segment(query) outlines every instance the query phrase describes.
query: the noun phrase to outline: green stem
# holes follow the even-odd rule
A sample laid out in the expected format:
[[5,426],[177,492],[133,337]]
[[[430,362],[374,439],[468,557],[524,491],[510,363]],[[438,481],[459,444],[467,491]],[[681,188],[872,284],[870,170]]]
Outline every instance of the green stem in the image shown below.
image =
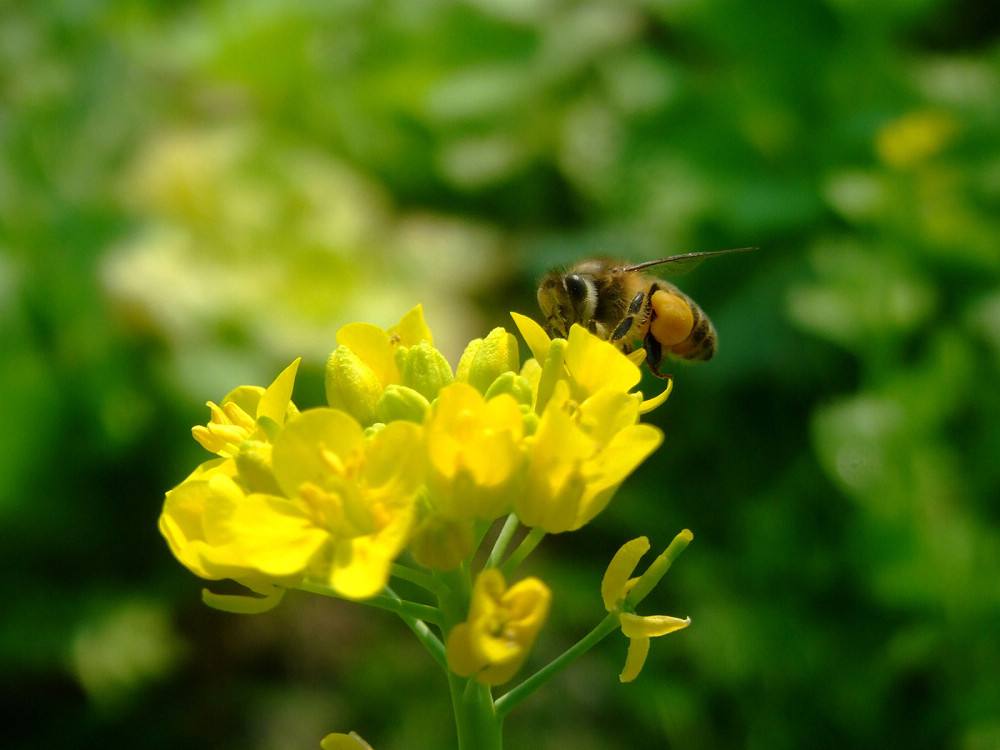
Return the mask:
[[435,607],[404,600],[395,595],[380,594],[364,600],[355,600],[341,595],[333,589],[321,584],[306,582],[302,582],[297,588],[304,591],[325,596],[359,603],[396,613],[400,615],[433,623],[440,626],[443,622],[443,618],[439,609]]
[[[445,646],[442,642],[421,619],[415,618],[403,613],[398,614],[415,635],[438,665],[450,675],[447,665]],[[386,586],[387,596],[399,598],[393,590]]]
[[538,527],[532,529],[524,538],[516,549],[501,567],[501,570],[505,576],[509,577],[518,567],[534,550],[542,540],[547,533],[542,529]]
[[619,628],[619,613],[610,613],[577,643],[547,665],[499,698],[495,704],[496,715],[501,720],[517,705],[557,674],[574,660],[592,648],[611,633]]
[[519,525],[519,521],[515,513],[511,513],[507,518],[497,537],[492,550],[486,562],[485,567],[490,568],[497,567],[517,529]]
[[502,750],[502,719],[496,714],[489,688],[470,679],[466,680],[449,672],[449,685],[455,717],[459,750]]
[[442,593],[443,588],[439,581],[430,575],[401,564],[393,563],[390,568],[391,576],[407,581],[416,585],[437,596]]

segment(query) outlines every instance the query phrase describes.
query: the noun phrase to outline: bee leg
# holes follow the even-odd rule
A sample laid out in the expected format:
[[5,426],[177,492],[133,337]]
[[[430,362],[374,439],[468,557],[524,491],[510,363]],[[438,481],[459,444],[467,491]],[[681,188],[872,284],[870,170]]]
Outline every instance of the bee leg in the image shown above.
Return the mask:
[[611,334],[609,338],[611,342],[616,343],[623,339],[632,329],[634,321],[634,316],[628,315],[620,321]]
[[627,309],[627,315],[634,315],[638,313],[642,307],[643,304],[646,299],[646,291],[640,291],[632,299]]
[[659,367],[663,359],[663,353],[661,343],[650,333],[644,338],[644,348],[646,352],[646,362],[652,374],[661,379],[668,379],[672,376],[660,372]]
[[595,334],[597,333],[597,323],[596,319],[592,319],[588,324],[587,327],[590,333]]
[[642,314],[640,318],[640,324],[644,326],[651,322],[655,314],[652,301],[655,293],[661,289],[657,283],[653,283],[644,295],[644,304],[642,304]]

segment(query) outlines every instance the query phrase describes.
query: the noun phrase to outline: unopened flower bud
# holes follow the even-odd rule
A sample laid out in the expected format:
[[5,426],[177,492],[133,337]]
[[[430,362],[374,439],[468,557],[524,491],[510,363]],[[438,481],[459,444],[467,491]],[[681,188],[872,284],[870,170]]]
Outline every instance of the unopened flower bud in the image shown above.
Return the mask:
[[424,396],[412,388],[396,384],[392,384],[386,387],[376,406],[376,418],[379,422],[388,423],[393,421],[404,420],[417,423],[422,423],[430,404]]
[[376,420],[376,408],[383,391],[382,383],[370,367],[363,362],[351,349],[341,345],[329,356],[326,364],[325,385],[327,401],[331,407],[347,412],[364,425],[370,424]]
[[469,383],[482,393],[486,392],[497,378],[505,372],[517,371],[519,367],[519,352],[515,337],[499,327],[492,330],[485,339],[475,339],[468,345],[460,359],[456,375],[457,380]]
[[503,393],[511,395],[521,405],[532,405],[533,391],[532,386],[528,379],[512,371],[504,373],[494,380],[484,396],[489,400]]
[[414,346],[397,348],[395,356],[397,365],[404,385],[417,392],[429,401],[435,400],[441,388],[451,383],[453,379],[451,368],[444,356],[429,343],[421,342]]

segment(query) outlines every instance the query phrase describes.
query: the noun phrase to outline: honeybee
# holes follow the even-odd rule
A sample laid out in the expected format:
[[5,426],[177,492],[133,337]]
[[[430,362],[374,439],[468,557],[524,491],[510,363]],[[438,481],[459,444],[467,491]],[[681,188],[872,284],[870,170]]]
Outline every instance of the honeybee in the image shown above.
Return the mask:
[[706,258],[757,249],[746,247],[723,250],[686,253],[637,264],[607,259],[593,259],[580,262],[564,270],[554,270],[545,275],[538,289],[537,298],[550,335],[566,337],[572,324],[580,324],[599,337],[612,342],[628,355],[642,347],[646,354],[645,361],[654,374],[661,378],[660,366],[666,354],[688,361],[708,361],[717,351],[717,334],[712,322],[696,302],[674,285],[643,271],[662,265],[677,273],[689,270]]

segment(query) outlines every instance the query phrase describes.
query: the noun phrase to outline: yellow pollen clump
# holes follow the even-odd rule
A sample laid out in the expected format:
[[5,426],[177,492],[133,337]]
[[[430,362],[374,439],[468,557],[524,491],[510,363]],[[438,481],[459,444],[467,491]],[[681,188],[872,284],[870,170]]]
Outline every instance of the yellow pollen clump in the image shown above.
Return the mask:
[[689,304],[677,295],[661,290],[653,294],[652,303],[656,316],[651,325],[651,331],[655,339],[665,346],[671,346],[683,342],[690,334],[694,324],[693,314]]

